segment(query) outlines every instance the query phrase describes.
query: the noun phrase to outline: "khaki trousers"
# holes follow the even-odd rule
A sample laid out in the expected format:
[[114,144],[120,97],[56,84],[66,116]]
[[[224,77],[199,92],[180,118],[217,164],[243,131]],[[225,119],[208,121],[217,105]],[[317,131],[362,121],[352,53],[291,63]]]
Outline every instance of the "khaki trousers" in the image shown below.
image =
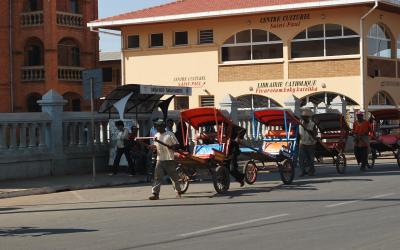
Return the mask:
[[179,178],[178,174],[176,170],[177,165],[175,161],[171,160],[172,161],[157,161],[154,174],[154,181],[152,189],[152,193],[156,195],[159,195],[162,183],[162,180],[165,174],[169,176],[176,191],[179,192],[181,191],[179,183]]

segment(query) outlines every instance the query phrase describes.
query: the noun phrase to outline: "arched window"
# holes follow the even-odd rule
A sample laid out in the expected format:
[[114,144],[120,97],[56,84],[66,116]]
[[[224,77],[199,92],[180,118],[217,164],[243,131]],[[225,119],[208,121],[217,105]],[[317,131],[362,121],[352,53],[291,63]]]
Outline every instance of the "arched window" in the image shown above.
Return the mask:
[[224,62],[230,61],[249,60],[272,59],[283,58],[283,43],[281,39],[273,33],[258,29],[249,29],[237,33],[232,36],[225,41],[221,48],[222,60]]
[[369,104],[370,105],[390,105],[394,106],[396,105],[392,98],[387,94],[385,92],[379,91],[381,92],[376,93],[372,98]]
[[356,32],[342,25],[332,24],[320,24],[307,28],[295,36],[291,43],[291,58],[318,57],[343,55],[352,55],[359,54],[359,36]]
[[25,0],[24,2],[24,6],[23,8],[25,12],[30,12],[39,11],[43,9],[42,0]]
[[68,66],[79,67],[80,65],[80,49],[78,43],[76,42],[72,39],[67,38],[61,40],[58,45],[58,65],[61,66]]
[[67,99],[67,103],[64,107],[64,111],[81,111],[81,97],[79,94],[71,92],[68,92],[63,95],[63,96],[66,101]]
[[71,13],[73,13],[78,14],[79,12],[79,5],[78,0],[70,0],[70,7]]
[[322,92],[314,94],[301,98],[301,105],[302,107],[306,105],[306,104],[310,102],[316,105],[320,104],[321,103],[325,103],[326,105],[330,105],[332,101],[333,100],[337,97],[339,96],[344,100],[345,100],[348,106],[353,106],[358,105],[354,100],[346,96],[338,94],[339,93],[325,92]]
[[39,104],[37,102],[39,99],[40,101],[42,96],[38,93],[32,93],[28,95],[26,100],[27,104],[27,111],[30,112],[41,112],[41,108]]
[[249,110],[262,109],[276,107],[281,107],[281,105],[274,100],[270,98],[264,96],[258,95],[244,95],[237,97],[238,107],[239,109],[244,110]]
[[44,65],[44,54],[43,45],[41,41],[37,38],[30,38],[27,42],[25,46],[24,53],[24,65],[27,66],[37,66]]
[[368,55],[372,56],[388,58],[391,58],[392,55],[391,50],[391,37],[388,31],[383,25],[379,24],[373,24],[370,29],[367,36],[368,40]]

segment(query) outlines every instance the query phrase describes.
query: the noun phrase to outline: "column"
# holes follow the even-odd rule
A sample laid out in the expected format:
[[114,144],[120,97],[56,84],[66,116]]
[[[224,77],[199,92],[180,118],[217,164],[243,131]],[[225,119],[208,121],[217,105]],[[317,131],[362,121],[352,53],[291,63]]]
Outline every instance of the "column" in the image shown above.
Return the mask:
[[19,148],[23,149],[26,148],[27,144],[26,145],[27,135],[27,125],[26,123],[22,123],[20,126],[20,141]]
[[5,141],[6,137],[6,133],[7,125],[5,124],[0,124],[0,150],[2,150],[7,149],[6,140]]
[[35,123],[30,123],[29,126],[29,148],[33,148],[37,147],[37,139],[36,132],[37,124]]

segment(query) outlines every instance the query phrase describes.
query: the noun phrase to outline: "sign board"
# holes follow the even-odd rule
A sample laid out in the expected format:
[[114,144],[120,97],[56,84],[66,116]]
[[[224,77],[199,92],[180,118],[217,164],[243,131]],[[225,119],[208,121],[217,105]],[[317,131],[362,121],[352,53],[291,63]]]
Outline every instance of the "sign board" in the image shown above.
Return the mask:
[[102,97],[103,93],[103,82],[102,69],[98,68],[99,69],[94,69],[84,70],[82,75],[83,81],[83,98],[86,100],[90,100],[91,96],[91,87],[90,82],[92,78],[93,80],[93,94],[94,94],[93,98],[96,99]]
[[145,85],[141,85],[140,88],[140,94],[151,94],[170,95],[190,96],[192,95],[192,88],[188,87],[169,86],[165,86]]

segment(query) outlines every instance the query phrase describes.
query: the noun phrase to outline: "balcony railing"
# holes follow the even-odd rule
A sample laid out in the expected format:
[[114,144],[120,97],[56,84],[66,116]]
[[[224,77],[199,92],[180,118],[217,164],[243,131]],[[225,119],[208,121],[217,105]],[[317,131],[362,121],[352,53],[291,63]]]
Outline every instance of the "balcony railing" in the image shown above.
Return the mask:
[[83,68],[79,67],[75,67],[63,66],[62,67],[58,67],[58,78],[59,80],[68,81],[82,81],[82,74]]
[[44,81],[45,79],[45,70],[44,66],[23,66],[25,67],[21,67],[21,79],[23,82],[27,82]]
[[57,24],[63,26],[78,28],[82,28],[83,26],[83,15],[64,12],[57,12]]
[[43,24],[44,20],[43,15],[43,11],[35,11],[33,12],[29,12],[21,13],[21,25],[25,27],[34,26],[38,26]]

